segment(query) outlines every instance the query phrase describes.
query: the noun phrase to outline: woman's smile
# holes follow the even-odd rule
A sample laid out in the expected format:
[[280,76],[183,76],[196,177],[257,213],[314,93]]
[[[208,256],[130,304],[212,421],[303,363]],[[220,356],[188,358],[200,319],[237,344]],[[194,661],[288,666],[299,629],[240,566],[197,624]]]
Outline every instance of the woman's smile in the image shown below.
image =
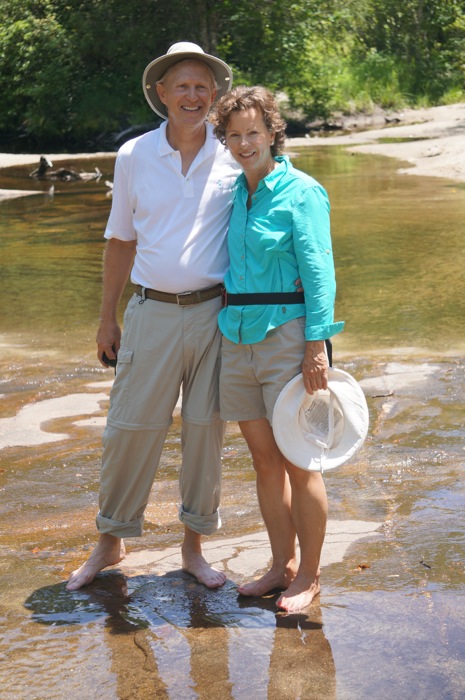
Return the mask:
[[275,162],[270,149],[276,135],[267,129],[262,113],[258,109],[250,108],[251,109],[236,111],[231,113],[226,131],[226,144],[232,155],[242,168],[248,180],[250,178],[257,182],[274,169]]

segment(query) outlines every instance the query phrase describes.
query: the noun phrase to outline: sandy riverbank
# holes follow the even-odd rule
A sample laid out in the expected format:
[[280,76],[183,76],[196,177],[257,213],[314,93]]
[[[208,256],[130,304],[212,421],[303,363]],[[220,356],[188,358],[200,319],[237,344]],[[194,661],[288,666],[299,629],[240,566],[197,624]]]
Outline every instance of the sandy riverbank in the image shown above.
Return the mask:
[[[25,165],[29,164],[38,166],[40,155],[36,154],[22,154],[0,153],[0,169],[21,165]],[[114,157],[115,153],[113,152],[96,152],[94,153],[62,154],[56,154],[44,153],[53,163],[57,163],[65,161],[78,160],[93,160],[108,157]]]
[[[441,177],[465,182],[465,103],[421,109],[406,109],[389,116],[397,123],[389,126],[327,137],[301,138],[292,138],[287,141],[288,149],[294,146],[338,145],[346,145],[351,151],[384,155],[402,160],[410,165],[401,168],[401,173]],[[38,163],[38,154],[10,154],[0,153],[0,169],[17,165]],[[77,159],[92,159],[115,155],[103,152],[90,154],[46,154],[55,163]],[[349,129],[354,125],[350,117],[343,120]],[[396,139],[396,142],[380,143],[379,139]]]
[[[351,152],[378,154],[400,159],[409,165],[400,168],[399,173],[439,177],[465,182],[465,102],[459,104],[414,110],[410,109],[402,111],[392,116],[397,120],[395,125],[337,136],[309,138],[290,138],[287,143],[288,148],[295,146],[346,145]],[[386,143],[386,139],[397,141]],[[350,118],[346,122],[350,127]]]
[[[345,145],[353,152],[372,153],[396,158],[408,163],[408,167],[401,167],[401,173],[448,178],[459,181],[465,181],[465,103],[422,109],[407,109],[391,115],[391,126],[326,137],[302,138],[292,138],[287,140],[287,148],[294,146]],[[38,162],[38,154],[10,154],[0,153],[0,169],[17,165],[34,164]],[[103,152],[88,154],[46,154],[54,163],[79,159],[92,159],[115,155]],[[349,117],[343,120],[348,128],[354,127],[354,120]],[[396,142],[380,143],[380,139],[396,139]]]

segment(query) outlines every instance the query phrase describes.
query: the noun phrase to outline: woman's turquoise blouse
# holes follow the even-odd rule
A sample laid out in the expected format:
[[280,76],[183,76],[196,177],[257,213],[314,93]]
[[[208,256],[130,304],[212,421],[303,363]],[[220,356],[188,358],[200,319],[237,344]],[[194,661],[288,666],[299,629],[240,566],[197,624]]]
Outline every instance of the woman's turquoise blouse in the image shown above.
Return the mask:
[[219,316],[219,323],[222,333],[234,343],[250,344],[260,342],[273,329],[292,319],[306,316],[305,337],[307,341],[327,339],[340,332],[344,326],[343,322],[334,323],[333,318],[336,286],[330,231],[329,202],[326,191],[316,180],[293,167],[287,156],[277,156],[277,167],[262,180],[252,198],[252,206],[247,208],[248,189],[244,174],[239,175],[228,235],[230,267],[225,277],[226,291],[232,293],[295,292],[295,280],[300,277],[305,296],[305,304],[288,304],[229,306],[222,309]]

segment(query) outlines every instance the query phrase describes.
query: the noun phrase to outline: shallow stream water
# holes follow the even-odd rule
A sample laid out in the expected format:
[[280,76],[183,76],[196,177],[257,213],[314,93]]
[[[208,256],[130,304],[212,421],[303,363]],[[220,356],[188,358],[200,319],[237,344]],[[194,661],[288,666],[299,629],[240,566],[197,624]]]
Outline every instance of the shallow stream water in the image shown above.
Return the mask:
[[[98,166],[104,175],[99,182],[56,183],[54,191],[27,178],[30,167],[0,170],[0,188],[43,189],[43,194],[0,202],[0,596],[0,696],[5,699],[100,698],[202,698],[269,699],[436,698],[456,700],[465,696],[465,420],[464,397],[465,239],[465,187],[446,180],[397,175],[395,161],[322,146],[296,150],[292,160],[326,185],[332,204],[332,225],[338,285],[336,318],[346,320],[346,330],[334,340],[334,364],[356,376],[365,390],[370,410],[370,434],[357,460],[326,477],[332,521],[366,521],[376,524],[376,535],[355,542],[342,559],[323,567],[322,594],[305,615],[277,615],[273,598],[239,601],[233,583],[242,579],[224,559],[229,581],[221,591],[207,592],[177,570],[161,575],[106,573],[88,588],[70,595],[62,583],[89,552],[94,542],[101,434],[112,377],[95,359],[94,337],[98,318],[103,230],[110,206],[105,180],[112,177],[113,158],[72,165],[77,169]],[[233,540],[262,531],[250,459],[234,423],[229,425],[224,452],[223,528],[215,540]],[[128,541],[132,550],[178,547],[182,534],[177,518],[178,497],[179,421],[175,419],[157,476],[142,540]]]

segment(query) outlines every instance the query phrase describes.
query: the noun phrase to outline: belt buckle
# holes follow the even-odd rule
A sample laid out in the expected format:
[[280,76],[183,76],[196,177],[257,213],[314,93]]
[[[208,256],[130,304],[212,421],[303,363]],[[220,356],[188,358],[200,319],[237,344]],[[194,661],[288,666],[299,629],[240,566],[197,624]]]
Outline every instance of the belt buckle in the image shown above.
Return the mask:
[[176,301],[177,305],[181,306],[186,305],[188,304],[182,302],[182,297],[187,298],[189,298],[192,294],[192,292],[188,291],[180,293],[176,293]]

